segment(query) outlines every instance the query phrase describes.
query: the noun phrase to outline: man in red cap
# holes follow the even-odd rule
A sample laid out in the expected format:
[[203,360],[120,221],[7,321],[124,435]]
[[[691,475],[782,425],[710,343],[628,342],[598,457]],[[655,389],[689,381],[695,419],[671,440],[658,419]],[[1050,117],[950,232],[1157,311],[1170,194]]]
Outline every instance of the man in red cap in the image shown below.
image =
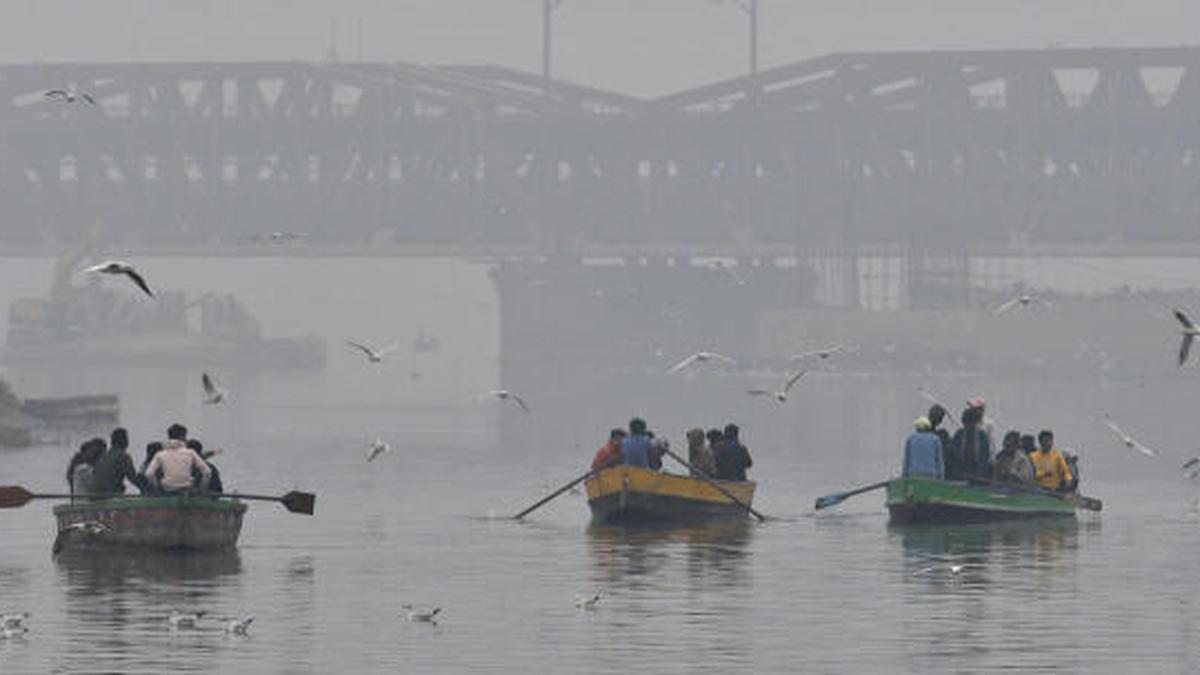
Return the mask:
[[967,400],[967,408],[978,409],[982,420],[981,427],[988,437],[990,447],[994,448],[996,447],[994,431],[995,426],[993,420],[985,415],[986,401],[982,396],[977,396]]

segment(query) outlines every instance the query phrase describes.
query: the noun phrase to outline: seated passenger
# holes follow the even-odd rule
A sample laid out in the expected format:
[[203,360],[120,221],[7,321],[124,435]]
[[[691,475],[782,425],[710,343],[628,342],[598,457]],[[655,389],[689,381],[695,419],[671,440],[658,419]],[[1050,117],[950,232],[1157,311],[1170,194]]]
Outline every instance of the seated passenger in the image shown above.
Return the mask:
[[994,480],[1001,482],[1028,483],[1033,483],[1033,465],[1020,446],[1021,433],[1011,429],[1003,438],[1001,451],[996,455],[994,465]]
[[1054,447],[1054,434],[1048,430],[1042,430],[1038,436],[1039,448],[1029,456],[1034,468],[1036,483],[1045,489],[1058,491],[1065,490],[1073,480],[1071,472],[1061,452]]
[[746,469],[752,467],[753,463],[747,448],[739,441],[739,429],[736,424],[731,423],[726,425],[722,434],[723,440],[718,447],[714,449],[714,458],[716,469],[716,478],[721,480],[738,481],[747,481]]
[[1070,473],[1071,478],[1064,489],[1067,492],[1077,492],[1080,479],[1080,475],[1078,467],[1078,455],[1065,448],[1062,452]]
[[154,485],[158,491],[165,493],[174,493],[188,490],[193,487],[192,468],[198,470],[201,476],[200,489],[205,489],[211,476],[211,470],[201,457],[186,445],[187,428],[179,424],[173,424],[168,430],[168,440],[161,451],[154,454],[144,474]]
[[648,431],[647,434],[652,443],[648,456],[648,464],[650,469],[657,471],[661,471],[663,467],[663,463],[662,459],[669,447],[669,441],[665,438],[657,438],[652,432]]
[[705,476],[712,477],[716,471],[711,447],[706,443],[705,432],[700,428],[693,428],[687,432],[686,436],[689,444],[688,453],[688,461],[695,469],[691,474],[696,475],[696,469]]
[[95,474],[95,465],[106,450],[106,444],[102,438],[92,438],[82,444],[78,453],[72,459],[69,468],[68,479],[72,494],[95,494],[99,492]]
[[629,428],[629,434],[622,440],[621,445],[622,460],[625,465],[650,469],[650,453],[652,446],[652,441],[647,434],[646,422],[640,418],[635,418],[630,421]]
[[[223,493],[223,486],[218,467],[211,462],[211,458],[219,453],[219,449],[205,451],[202,444],[198,439],[189,439],[186,445],[200,456],[211,470],[211,476],[208,482],[207,491],[213,493]],[[201,477],[199,472],[194,466],[192,472],[193,482],[193,486],[199,486]]]
[[906,439],[904,452],[903,477],[910,477],[914,476],[940,479],[944,478],[944,461],[942,444],[930,420],[926,417],[919,417],[914,422],[914,430]]
[[955,432],[950,446],[945,453],[946,465],[946,478],[952,480],[969,480],[973,478],[982,478],[989,479],[992,475],[990,442],[987,434],[982,428],[983,413],[981,407],[967,407],[961,415],[962,427]]
[[612,466],[618,465],[622,462],[621,447],[621,442],[625,438],[626,434],[623,429],[615,428],[610,431],[610,436],[608,442],[598,450],[594,456],[591,467],[595,472]]
[[124,494],[125,490],[125,481],[127,480],[144,492],[143,486],[145,480],[136,470],[132,460],[127,451],[129,441],[126,429],[118,427],[112,431],[108,450],[97,461],[95,470],[96,476],[97,490],[104,493]]

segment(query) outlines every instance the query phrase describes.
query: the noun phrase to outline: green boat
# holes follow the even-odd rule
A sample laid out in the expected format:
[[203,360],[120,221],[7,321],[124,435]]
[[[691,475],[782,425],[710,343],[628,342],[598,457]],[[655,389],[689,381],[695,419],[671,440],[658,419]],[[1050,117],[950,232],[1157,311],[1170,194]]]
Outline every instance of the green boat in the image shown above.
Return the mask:
[[176,550],[219,550],[235,548],[247,505],[238,499],[191,496],[148,497],[131,496],[109,499],[81,500],[53,507],[59,533],[54,545],[55,554],[66,548],[111,548]]
[[956,523],[1053,516],[1074,517],[1076,508],[1099,510],[1100,501],[1069,494],[1058,494],[1036,488],[998,484],[943,480],[921,477],[898,478],[888,483],[886,503],[892,520],[896,522]]

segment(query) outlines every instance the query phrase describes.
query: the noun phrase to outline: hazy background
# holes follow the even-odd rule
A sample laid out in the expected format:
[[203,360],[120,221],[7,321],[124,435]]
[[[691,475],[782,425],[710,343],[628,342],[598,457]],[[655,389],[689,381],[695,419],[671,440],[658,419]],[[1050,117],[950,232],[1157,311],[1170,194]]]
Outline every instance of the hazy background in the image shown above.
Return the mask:
[[[318,0],[220,0],[165,4],[148,0],[116,0],[104,3],[61,0],[10,0],[0,5],[0,61],[321,60],[329,53],[331,22],[336,22],[337,50],[343,60],[357,60],[361,19],[363,59],[422,63],[496,63],[537,72],[541,63],[541,0],[347,0],[335,3]],[[917,0],[906,2],[883,0],[760,0],[760,65],[765,68],[835,51],[1040,48],[1049,47],[1178,45],[1193,42],[1200,9],[1187,0]],[[729,0],[565,0],[555,12],[555,75],[568,80],[637,95],[659,95],[746,72],[747,29],[744,13]]]

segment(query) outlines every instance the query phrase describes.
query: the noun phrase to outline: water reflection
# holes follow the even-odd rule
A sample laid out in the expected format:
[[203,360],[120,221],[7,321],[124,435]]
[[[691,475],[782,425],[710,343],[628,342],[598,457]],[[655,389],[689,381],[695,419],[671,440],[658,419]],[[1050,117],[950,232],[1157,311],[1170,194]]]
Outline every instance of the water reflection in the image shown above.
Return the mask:
[[[963,569],[954,575],[980,579],[989,568],[1006,568],[1016,566],[1026,569],[1063,572],[1073,567],[1080,524],[1075,518],[1050,518],[964,525],[942,525],[889,523],[888,530],[892,539],[900,539],[905,556],[905,567],[917,576],[938,577],[930,574],[915,574],[929,567],[961,565]],[[973,569],[981,574],[965,574]]]
[[644,583],[645,579],[673,565],[679,558],[685,563],[688,579],[698,585],[707,586],[715,584],[734,586],[746,582],[745,567],[751,556],[750,546],[757,526],[748,520],[714,522],[684,527],[650,526],[633,527],[593,524],[588,528],[590,557],[599,579],[606,583]]

